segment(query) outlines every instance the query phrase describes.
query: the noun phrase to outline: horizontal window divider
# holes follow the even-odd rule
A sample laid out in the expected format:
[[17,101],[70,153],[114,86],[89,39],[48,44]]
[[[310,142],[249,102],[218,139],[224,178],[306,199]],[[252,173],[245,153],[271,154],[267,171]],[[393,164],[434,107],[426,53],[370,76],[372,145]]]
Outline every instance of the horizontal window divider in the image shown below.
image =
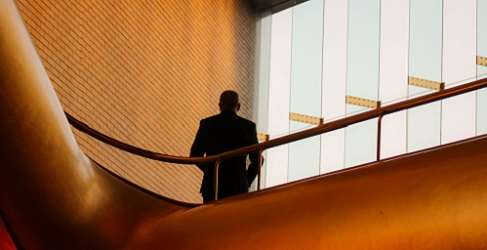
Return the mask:
[[346,96],[346,103],[348,104],[360,106],[375,109],[380,108],[381,104],[381,102],[379,101],[363,98],[352,96]]
[[306,115],[295,113],[291,112],[289,118],[292,121],[300,122],[315,125],[320,125],[324,123],[324,119],[323,118]]
[[269,134],[259,133],[257,133],[258,142],[259,141],[268,141],[270,137],[269,138]]
[[478,65],[485,66],[487,66],[487,57],[477,56],[477,60],[476,60]]
[[445,85],[444,82],[438,82],[430,80],[414,77],[409,76],[408,79],[408,84],[414,86],[440,91],[444,90]]

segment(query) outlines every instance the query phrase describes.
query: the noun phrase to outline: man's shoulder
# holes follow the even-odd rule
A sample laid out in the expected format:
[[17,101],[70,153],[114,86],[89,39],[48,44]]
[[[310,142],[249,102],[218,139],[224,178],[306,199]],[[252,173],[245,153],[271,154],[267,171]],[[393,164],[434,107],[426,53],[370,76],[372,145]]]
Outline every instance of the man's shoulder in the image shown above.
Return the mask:
[[219,120],[218,115],[215,115],[201,119],[200,123],[201,122],[202,123],[206,123],[210,122],[214,120],[218,120],[218,118]]
[[240,116],[238,116],[238,117],[242,123],[243,123],[249,126],[255,126],[255,123],[252,121],[248,119],[244,118]]
[[[201,124],[209,124],[215,122],[217,123],[223,121],[228,120],[229,117],[224,115],[220,113],[209,117],[207,117],[201,120]],[[240,124],[244,124],[246,126],[256,126],[256,124],[252,121],[243,117],[239,116],[240,115],[236,115],[229,119],[236,119],[238,120]]]

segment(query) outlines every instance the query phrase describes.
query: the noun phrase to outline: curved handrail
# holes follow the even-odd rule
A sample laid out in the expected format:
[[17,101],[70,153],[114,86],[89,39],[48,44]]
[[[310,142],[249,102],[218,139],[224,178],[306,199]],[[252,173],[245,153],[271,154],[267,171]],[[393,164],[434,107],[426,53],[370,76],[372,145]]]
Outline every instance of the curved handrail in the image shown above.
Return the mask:
[[102,133],[92,128],[85,123],[75,118],[67,112],[65,111],[66,116],[69,122],[73,127],[86,134],[107,144],[124,151],[146,158],[165,162],[181,164],[207,164],[212,162],[213,157],[185,157],[163,154],[136,147],[113,138]]
[[361,113],[317,126],[312,128],[291,134],[260,143],[240,148],[219,154],[206,157],[186,157],[162,154],[132,146],[103,134],[93,129],[84,123],[78,120],[66,112],[66,115],[70,124],[77,129],[99,140],[117,148],[143,157],[159,161],[181,164],[213,164],[218,160],[222,160],[241,155],[264,150],[270,148],[293,142],[342,128],[356,123],[375,118],[388,114],[415,107],[476,90],[487,87],[487,77],[476,81],[448,89],[404,101]]
[[214,182],[214,188],[215,200],[218,200],[218,174],[220,162],[229,158],[253,152],[258,152],[259,158],[257,190],[260,190],[262,156],[263,150],[304,139],[343,128],[356,123],[379,117],[378,126],[377,161],[380,161],[380,154],[381,122],[384,115],[419,106],[476,90],[487,87],[487,77],[473,82],[448,89],[382,107],[327,123],[302,131],[277,138],[261,143],[255,144],[229,151],[216,155],[205,157],[185,157],[162,154],[135,147],[105,135],[97,131],[66,113],[68,120],[74,127],[87,134],[117,148],[140,156],[160,161],[181,164],[195,164],[199,165],[214,164],[215,171]]

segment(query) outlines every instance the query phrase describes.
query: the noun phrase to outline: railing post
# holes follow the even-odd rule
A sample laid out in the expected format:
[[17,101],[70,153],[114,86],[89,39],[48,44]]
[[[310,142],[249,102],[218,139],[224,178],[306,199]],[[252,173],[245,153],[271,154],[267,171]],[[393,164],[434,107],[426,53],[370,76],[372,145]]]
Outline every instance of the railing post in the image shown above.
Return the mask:
[[215,162],[214,173],[214,199],[217,200],[218,198],[218,188],[219,166],[221,162],[221,158],[220,158]]
[[262,171],[261,170],[262,166],[262,162],[263,156],[262,158],[263,150],[265,149],[261,148],[259,151],[258,156],[259,154],[258,163],[258,170],[257,174],[258,174],[257,190],[260,190],[261,186],[261,175]]
[[381,142],[381,129],[382,119],[384,115],[384,113],[381,113],[378,119],[378,123],[377,138],[377,156],[376,154],[377,159],[375,160],[379,161],[380,160]]

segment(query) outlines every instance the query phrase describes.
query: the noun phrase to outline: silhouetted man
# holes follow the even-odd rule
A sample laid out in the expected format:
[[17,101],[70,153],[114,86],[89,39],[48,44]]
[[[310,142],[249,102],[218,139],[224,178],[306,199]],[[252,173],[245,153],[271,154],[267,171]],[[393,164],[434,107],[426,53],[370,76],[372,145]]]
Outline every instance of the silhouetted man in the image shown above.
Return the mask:
[[[209,156],[257,143],[256,126],[254,122],[243,118],[237,115],[240,108],[239,98],[237,93],[233,91],[225,91],[221,94],[219,105],[221,113],[217,115],[201,120],[194,142],[191,148],[190,157],[196,157]],[[234,195],[248,192],[249,187],[257,175],[258,165],[258,153],[249,154],[250,164],[247,171],[246,164],[247,155],[236,157],[222,161],[219,168],[218,199]],[[203,197],[203,201],[206,202],[214,200],[214,164],[208,165],[198,165],[198,168],[203,171],[204,175],[200,191]]]

